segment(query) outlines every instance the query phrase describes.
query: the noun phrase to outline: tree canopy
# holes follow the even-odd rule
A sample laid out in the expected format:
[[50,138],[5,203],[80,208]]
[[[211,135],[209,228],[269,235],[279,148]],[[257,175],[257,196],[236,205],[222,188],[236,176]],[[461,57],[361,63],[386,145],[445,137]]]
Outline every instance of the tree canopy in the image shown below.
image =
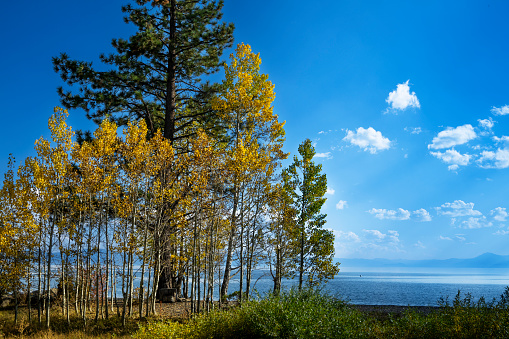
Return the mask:
[[134,5],[128,4],[121,9],[126,14],[125,21],[136,26],[137,32],[128,39],[112,39],[112,45],[117,52],[107,55],[101,54],[100,59],[109,69],[102,71],[97,70],[91,62],[74,60],[64,53],[53,59],[54,69],[68,85],[78,87],[78,92],[59,87],[58,91],[63,105],[67,108],[80,108],[86,111],[87,117],[99,123],[106,117],[121,126],[126,125],[129,120],[144,120],[152,136],[160,128],[163,132],[163,136],[173,142],[182,139],[186,140],[196,132],[193,122],[208,130],[213,131],[215,118],[209,103],[210,97],[218,90],[217,85],[211,84],[207,81],[207,76],[219,70],[221,65],[220,58],[224,49],[230,47],[233,41],[233,24],[221,23],[223,1],[207,0],[185,0],[151,1],[136,0]]

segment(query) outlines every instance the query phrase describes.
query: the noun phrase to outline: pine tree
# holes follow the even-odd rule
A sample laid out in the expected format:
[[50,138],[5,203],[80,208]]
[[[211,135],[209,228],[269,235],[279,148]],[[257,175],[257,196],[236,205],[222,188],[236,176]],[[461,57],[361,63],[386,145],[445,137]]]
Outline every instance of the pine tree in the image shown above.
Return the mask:
[[[206,81],[207,76],[217,71],[221,65],[220,58],[224,49],[230,47],[233,41],[233,24],[221,23],[223,0],[165,0],[158,1],[136,0],[134,4],[122,7],[126,23],[133,23],[138,31],[128,39],[113,39],[112,46],[116,49],[115,53],[100,56],[100,60],[109,67],[107,71],[99,71],[89,62],[72,60],[64,53],[53,59],[54,69],[69,86],[77,85],[79,91],[75,92],[62,88],[57,89],[63,105],[69,108],[80,108],[86,111],[87,117],[99,123],[106,117],[120,126],[126,126],[129,120],[143,120],[151,136],[156,135],[158,129],[162,130],[165,138],[169,140],[174,149],[181,154],[189,151],[190,140],[197,135],[200,127],[213,135],[220,125],[215,123],[217,117],[211,107],[209,100],[220,87]],[[165,198],[165,215],[171,215],[183,197]],[[164,271],[161,285],[169,284],[168,277],[173,273]],[[175,224],[171,222],[165,220],[164,224]],[[165,238],[170,238],[172,234],[165,234]]]
[[188,138],[197,131],[191,128],[193,122],[199,122],[203,127],[211,129],[211,111],[208,100],[218,86],[210,84],[202,78],[217,71],[220,65],[220,57],[224,49],[230,47],[233,41],[233,24],[221,23],[223,0],[180,0],[152,1],[152,5],[147,5],[148,0],[136,0],[137,6],[129,5],[123,7],[126,23],[133,23],[138,29],[137,33],[128,39],[113,39],[112,46],[116,49],[116,53],[100,56],[101,61],[111,68],[106,71],[97,71],[90,62],[71,60],[65,52],[53,59],[54,69],[68,85],[78,85],[80,92],[74,93],[60,87],[58,91],[63,105],[69,108],[83,108],[87,113],[87,117],[98,123],[107,117],[121,126],[126,125],[129,119],[144,120],[149,130],[153,135],[160,127],[165,137],[173,142]]
[[293,163],[288,169],[289,177],[284,177],[288,182],[284,184],[291,186],[294,207],[297,211],[298,245],[296,249],[297,255],[297,263],[299,278],[299,288],[301,290],[305,273],[307,277],[307,282],[311,285],[319,281],[332,278],[339,270],[338,265],[332,263],[334,252],[334,236],[331,231],[322,228],[326,221],[326,215],[319,212],[326,200],[325,195],[327,188],[326,174],[321,174],[321,164],[316,165],[312,160],[315,154],[315,150],[308,138],[299,146],[298,151],[302,158],[300,161],[296,155]]

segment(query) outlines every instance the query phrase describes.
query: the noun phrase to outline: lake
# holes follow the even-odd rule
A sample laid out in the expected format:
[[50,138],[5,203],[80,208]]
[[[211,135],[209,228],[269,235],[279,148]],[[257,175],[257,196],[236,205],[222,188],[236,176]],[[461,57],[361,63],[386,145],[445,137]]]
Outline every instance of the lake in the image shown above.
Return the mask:
[[[475,301],[483,295],[488,301],[494,298],[499,298],[509,284],[509,268],[485,269],[425,268],[366,268],[342,268],[339,274],[324,286],[325,290],[353,304],[378,305],[385,305],[436,306],[440,297],[448,297],[451,302],[460,289],[462,294],[471,293]],[[270,275],[267,270],[258,270],[252,274],[257,281],[255,287],[257,291],[263,294],[271,290],[273,285]],[[283,282],[283,287],[287,289],[296,285],[296,281],[287,280]],[[233,279],[230,286],[230,292],[238,288],[238,279]]]

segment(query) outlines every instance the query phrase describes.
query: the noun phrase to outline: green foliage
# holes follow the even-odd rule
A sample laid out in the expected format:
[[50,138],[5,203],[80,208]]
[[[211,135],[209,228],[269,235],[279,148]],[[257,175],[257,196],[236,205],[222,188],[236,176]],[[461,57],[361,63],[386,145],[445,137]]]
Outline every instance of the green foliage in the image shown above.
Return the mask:
[[458,293],[451,303],[446,302],[439,308],[427,315],[411,311],[399,315],[395,314],[382,318],[358,311],[340,299],[315,289],[291,290],[283,293],[279,296],[269,295],[262,299],[245,303],[240,307],[213,311],[207,314],[201,314],[185,322],[156,320],[147,322],[130,320],[125,328],[121,328],[121,319],[113,316],[108,320],[100,319],[85,325],[80,318],[72,318],[69,325],[63,316],[55,316],[49,332],[35,322],[28,324],[26,314],[21,315],[21,320],[15,325],[11,314],[4,311],[0,313],[0,336],[8,336],[55,337],[59,334],[74,338],[95,336],[99,337],[124,336],[131,334],[136,338],[158,339],[169,338],[505,338],[509,337],[509,310],[506,298],[509,294],[509,286],[500,299],[487,302],[482,298],[475,302],[471,295]]
[[506,288],[499,301],[494,299],[488,302],[482,297],[475,302],[471,294],[462,295],[459,290],[451,305],[447,298],[441,298],[439,302],[440,308],[426,316],[413,312],[408,312],[396,319],[392,318],[388,321],[375,323],[372,327],[374,336],[382,338],[507,338],[509,334],[509,311],[507,301],[509,293],[509,287]]
[[224,311],[220,310],[198,316],[187,323],[167,322],[151,323],[141,326],[135,337],[140,338],[311,338],[507,338],[509,334],[509,310],[507,306],[508,286],[499,301],[486,302],[483,298],[476,302],[472,301],[472,296],[468,294],[463,297],[458,293],[451,306],[447,304],[427,315],[409,311],[400,316],[392,315],[384,319],[379,319],[355,310],[338,298],[314,289],[292,290],[279,296],[269,295],[263,299],[246,303],[241,307]]
[[141,326],[137,333],[135,334],[135,338],[159,339],[174,338],[190,338],[191,333],[191,327],[187,324],[182,324],[178,322],[172,321],[164,322],[166,321],[153,321]]
[[[278,294],[281,288],[282,278],[290,278],[295,271],[296,267],[296,261],[294,260],[295,250],[298,245],[298,232],[294,221],[298,212],[292,204],[291,192],[288,186],[289,181],[288,176],[288,170],[282,171],[282,182],[273,186],[272,195],[269,204],[271,220],[269,227],[270,232],[268,236],[268,254],[267,259],[271,269],[271,273],[274,281],[274,293]],[[273,273],[272,268],[275,268]]]
[[68,55],[64,53],[53,59],[54,69],[68,85],[78,87],[80,91],[72,92],[61,87],[57,90],[64,106],[68,108],[83,108],[87,113],[87,117],[98,123],[107,117],[119,125],[126,125],[129,119],[145,120],[150,132],[154,133],[160,128],[171,141],[182,135],[184,129],[188,128],[191,121],[200,121],[203,125],[210,116],[210,108],[207,103],[215,88],[201,78],[217,71],[220,66],[220,57],[224,49],[230,47],[233,41],[233,24],[221,23],[223,1],[193,0],[152,1],[152,5],[146,5],[150,1],[137,0],[134,5],[129,4],[121,9],[126,14],[125,21],[136,26],[137,32],[128,39],[113,39],[112,46],[116,49],[115,53],[100,56],[101,61],[107,66],[106,71],[100,71],[89,62],[70,59]]
[[326,174],[321,174],[321,164],[316,165],[312,160],[315,154],[315,150],[310,139],[306,139],[299,147],[298,151],[302,158],[294,157],[294,162],[288,169],[288,175],[283,175],[284,187],[288,190],[293,201],[293,206],[297,212],[298,246],[296,252],[298,256],[299,290],[302,286],[304,274],[306,274],[308,284],[313,285],[327,279],[332,279],[339,270],[338,264],[333,264],[334,250],[334,236],[332,231],[324,230],[323,226],[326,222],[326,215],[319,212],[326,200],[325,195],[327,188]]
[[[362,314],[351,309],[343,301],[319,291],[310,289],[303,289],[302,291],[292,290],[278,296],[270,295],[261,300],[244,303],[241,307],[226,311],[219,310],[199,316],[184,325],[176,323],[167,324],[167,327],[153,324],[142,326],[136,337],[141,338],[311,338],[328,338],[333,333],[342,333],[341,338],[349,338],[353,333],[349,328],[354,324],[363,322]],[[177,334],[171,337],[172,332]]]

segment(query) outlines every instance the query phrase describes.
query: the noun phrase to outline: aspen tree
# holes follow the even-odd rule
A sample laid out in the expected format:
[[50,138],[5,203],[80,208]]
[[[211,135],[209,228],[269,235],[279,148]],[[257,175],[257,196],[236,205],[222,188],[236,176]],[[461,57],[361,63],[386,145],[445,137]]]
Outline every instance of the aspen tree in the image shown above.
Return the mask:
[[261,61],[259,55],[252,52],[249,45],[239,44],[234,53],[230,57],[230,65],[225,65],[225,79],[223,83],[224,90],[217,97],[212,100],[212,107],[217,110],[228,132],[229,141],[226,147],[227,158],[231,160],[226,165],[230,170],[231,176],[230,180],[232,208],[224,274],[220,295],[223,299],[227,294],[231,271],[233,248],[238,235],[239,218],[243,207],[239,205],[243,183],[249,181],[250,175],[257,170],[265,169],[269,177],[273,168],[279,160],[288,156],[281,151],[284,138],[283,123],[278,123],[278,117],[273,112],[272,103],[275,97],[274,88],[267,75],[259,74]]
[[130,122],[127,128],[123,130],[124,138],[125,138],[121,148],[123,171],[124,175],[123,179],[126,185],[124,194],[121,198],[121,202],[118,206],[119,214],[125,224],[123,244],[123,250],[127,257],[127,263],[124,261],[123,284],[123,301],[122,322],[125,326],[126,311],[130,315],[132,311],[132,302],[134,285],[134,266],[135,254],[138,241],[136,231],[138,220],[137,221],[139,198],[139,194],[144,178],[144,168],[147,158],[149,148],[146,125],[142,122],[138,124]]
[[17,190],[16,195],[18,208],[22,215],[18,214],[17,219],[23,226],[23,232],[19,232],[19,237],[25,239],[24,246],[28,255],[25,258],[30,261],[26,264],[27,273],[27,291],[29,315],[29,322],[31,322],[31,297],[32,271],[34,267],[35,253],[35,248],[37,248],[37,236],[39,232],[39,225],[33,212],[33,205],[36,199],[32,168],[33,158],[27,158],[17,171],[18,177],[16,184]]
[[287,170],[283,170],[281,177],[281,182],[277,183],[273,186],[269,205],[270,213],[270,222],[269,226],[270,234],[268,237],[268,261],[272,278],[274,282],[273,293],[279,295],[281,288],[281,282],[284,277],[290,277],[296,266],[295,260],[293,259],[296,253],[295,248],[297,247],[298,231],[295,222],[297,211],[293,206],[293,201],[290,192],[289,182],[290,178]]
[[50,141],[46,140],[42,137],[36,141],[35,146],[38,155],[36,164],[35,179],[38,192],[42,198],[39,202],[50,207],[44,207],[39,204],[39,214],[44,223],[48,226],[48,244],[47,249],[46,291],[47,295],[46,308],[46,327],[49,328],[50,324],[50,306],[51,298],[50,293],[51,271],[52,254],[55,238],[55,230],[60,233],[65,228],[66,224],[62,210],[58,210],[65,202],[69,194],[65,189],[70,171],[70,154],[74,148],[75,144],[72,139],[74,135],[71,127],[66,124],[67,111],[60,108],[56,107],[53,114],[48,121],[48,125],[54,146],[52,147]]
[[[106,304],[105,313],[108,318],[108,307],[109,261],[109,251],[111,247],[109,243],[109,213],[111,201],[115,197],[117,190],[116,178],[118,174],[118,165],[116,159],[116,154],[118,147],[118,138],[116,133],[117,125],[106,120],[105,119],[94,133],[94,139],[89,142],[85,142],[72,154],[78,166],[81,174],[81,181],[77,187],[81,187],[79,193],[87,197],[88,201],[94,203],[87,205],[92,209],[87,211],[90,221],[96,218],[95,222],[89,222],[89,229],[94,223],[96,226],[96,243],[95,247],[96,253],[95,285],[97,290],[96,297],[96,322],[102,308],[99,300],[106,300]],[[105,267],[106,271],[105,276],[105,286],[104,291],[105,295],[100,295],[103,291],[99,289],[102,278],[101,252],[102,234],[103,230],[105,234]]]
[[[174,151],[169,140],[164,138],[159,130],[154,137],[150,139],[151,151],[150,163],[147,167],[151,169],[152,180],[145,197],[151,201],[145,205],[144,235],[149,235],[147,232],[150,230],[150,237],[146,238],[147,246],[150,245],[149,253],[150,260],[147,261],[152,264],[152,270],[149,270],[149,280],[147,284],[147,296],[146,300],[147,304],[147,316],[149,311],[155,314],[155,292],[158,286],[162,263],[163,248],[165,248],[163,241],[165,213],[164,203],[173,196],[173,187],[167,183],[174,181],[171,177],[176,168]],[[144,257],[147,253],[144,246],[143,262],[148,260]]]
[[[157,216],[158,207],[157,203],[162,201],[158,195],[161,194],[161,179],[159,175],[163,170],[167,170],[169,165],[175,156],[169,140],[164,138],[159,129],[149,141],[145,151],[145,165],[144,170],[145,174],[142,186],[143,198],[140,210],[143,227],[143,233],[141,243],[142,252],[141,255],[141,272],[139,290],[139,316],[142,317],[143,310],[143,306],[145,299],[145,287],[144,283],[146,268],[148,264],[148,271],[151,272],[150,266],[151,261],[148,257],[152,257],[154,240],[154,234],[160,230],[154,226],[159,224]],[[148,301],[150,293],[150,272],[147,284],[146,298],[147,304],[147,316],[149,309],[149,305]],[[148,247],[152,244],[151,248]]]
[[31,252],[34,246],[35,235],[37,230],[34,217],[30,212],[28,208],[31,197],[31,187],[29,182],[24,175],[24,170],[18,172],[18,177],[16,180],[14,168],[15,160],[11,154],[8,161],[8,170],[4,177],[2,188],[0,190],[0,291],[9,292],[13,292],[15,299],[15,324],[18,320],[18,300],[19,292],[23,285],[22,280],[29,277],[32,256]]
[[[81,305],[80,309],[82,318],[86,324],[86,310],[89,306],[89,295],[91,283],[91,273],[92,269],[91,262],[91,258],[93,249],[92,240],[92,231],[94,223],[94,212],[95,210],[93,206],[96,199],[97,183],[99,180],[99,176],[96,172],[96,165],[93,159],[93,149],[90,143],[84,143],[72,153],[80,172],[79,182],[77,184],[77,193],[81,198],[83,202],[80,206],[83,209],[80,211],[83,215],[82,225],[80,231],[76,234],[79,238],[75,240],[80,244],[77,255],[82,258],[81,275],[82,280],[81,287],[81,296],[80,294]],[[81,245],[86,243],[86,249],[84,252]]]
[[334,249],[333,245],[334,237],[331,231],[323,229],[326,215],[319,212],[326,199],[324,197],[327,187],[326,175],[321,173],[321,165],[317,165],[312,161],[315,151],[310,139],[306,139],[298,148],[301,159],[295,156],[293,162],[288,169],[288,176],[283,176],[287,183],[294,208],[298,211],[296,224],[298,231],[297,265],[299,280],[299,291],[302,287],[305,273],[307,276],[307,284],[312,285],[319,281],[333,278],[339,270],[338,264],[333,264]]

